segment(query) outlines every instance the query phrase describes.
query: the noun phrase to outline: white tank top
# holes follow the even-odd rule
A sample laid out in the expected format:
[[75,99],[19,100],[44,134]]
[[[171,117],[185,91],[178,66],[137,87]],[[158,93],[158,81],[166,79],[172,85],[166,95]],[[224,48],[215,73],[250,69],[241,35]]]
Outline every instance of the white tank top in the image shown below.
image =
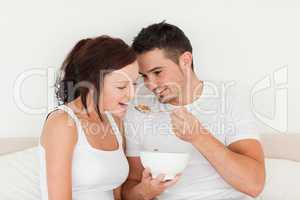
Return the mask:
[[[122,136],[115,121],[110,113],[106,113],[114,133],[117,139],[119,148],[117,150],[109,151],[100,150],[92,147],[89,143],[79,120],[71,108],[63,105],[56,108],[64,111],[69,114],[74,121],[76,125],[78,136],[78,140],[74,150],[72,164],[72,200],[113,200],[113,190],[121,185],[126,179],[128,175],[129,169],[128,163],[125,155],[123,151],[123,147]],[[45,150],[39,143],[41,168],[40,173],[40,183],[42,200],[48,200],[47,178],[46,173]]]

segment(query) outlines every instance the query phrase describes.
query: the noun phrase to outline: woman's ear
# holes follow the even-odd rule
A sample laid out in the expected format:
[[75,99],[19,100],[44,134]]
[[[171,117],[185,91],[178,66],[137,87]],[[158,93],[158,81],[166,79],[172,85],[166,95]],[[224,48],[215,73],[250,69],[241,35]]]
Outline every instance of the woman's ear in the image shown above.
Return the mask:
[[188,68],[188,70],[192,69],[192,63],[193,57],[191,52],[187,51],[183,53],[182,53],[179,58],[179,64],[183,71],[186,71]]

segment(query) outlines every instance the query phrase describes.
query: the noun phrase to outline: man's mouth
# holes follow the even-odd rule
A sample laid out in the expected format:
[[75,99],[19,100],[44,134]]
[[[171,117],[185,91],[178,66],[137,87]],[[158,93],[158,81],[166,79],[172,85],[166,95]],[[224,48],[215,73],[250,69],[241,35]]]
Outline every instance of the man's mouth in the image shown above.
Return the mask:
[[154,93],[158,96],[163,96],[165,92],[167,89],[168,88],[163,88],[165,89],[159,89]]

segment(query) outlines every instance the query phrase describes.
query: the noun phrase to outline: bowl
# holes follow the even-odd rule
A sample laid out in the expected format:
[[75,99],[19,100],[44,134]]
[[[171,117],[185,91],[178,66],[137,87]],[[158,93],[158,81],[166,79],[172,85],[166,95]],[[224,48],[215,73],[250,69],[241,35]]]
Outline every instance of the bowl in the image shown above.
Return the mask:
[[146,168],[148,167],[150,170],[153,178],[157,177],[160,173],[165,175],[165,180],[172,180],[179,173],[180,173],[184,170],[188,163],[189,159],[189,154],[187,153],[169,153],[153,151],[141,151],[140,154],[141,161],[143,166]]

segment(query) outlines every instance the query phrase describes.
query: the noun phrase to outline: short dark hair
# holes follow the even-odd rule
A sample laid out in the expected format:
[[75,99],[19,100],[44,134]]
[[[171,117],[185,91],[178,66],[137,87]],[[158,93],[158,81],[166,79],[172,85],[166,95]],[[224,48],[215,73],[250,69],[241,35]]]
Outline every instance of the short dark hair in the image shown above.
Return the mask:
[[101,120],[102,119],[98,103],[99,101],[100,90],[102,89],[103,79],[105,75],[115,70],[118,70],[132,63],[136,60],[136,55],[135,51],[122,40],[118,38],[113,38],[105,35],[94,38],[91,38],[80,40],[73,48],[64,61],[61,68],[60,75],[56,82],[56,94],[59,104],[66,104],[80,97],[85,109],[87,109],[87,95],[90,89],[84,84],[87,83],[91,85],[95,90],[94,98],[95,108]]
[[[169,24],[164,21],[163,22],[152,24],[147,27],[142,29],[134,39],[132,44],[132,48],[138,53],[136,54],[141,54],[152,50],[156,48],[161,49],[165,51],[167,57],[173,61],[178,64],[179,62],[178,57],[183,53],[187,51],[192,53],[193,49],[191,44],[189,40],[182,30],[175,25]],[[193,61],[192,63],[192,70],[193,68]]]

